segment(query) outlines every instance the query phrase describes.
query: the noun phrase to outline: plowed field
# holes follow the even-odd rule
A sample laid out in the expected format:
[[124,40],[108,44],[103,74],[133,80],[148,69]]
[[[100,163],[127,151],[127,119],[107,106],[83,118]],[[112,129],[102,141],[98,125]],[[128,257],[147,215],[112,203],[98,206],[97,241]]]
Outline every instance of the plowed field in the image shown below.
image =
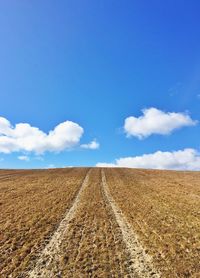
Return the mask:
[[0,170],[0,208],[1,212],[0,221],[0,277],[126,277],[200,277],[200,172],[183,172],[128,169],[72,168],[70,169],[40,170]]

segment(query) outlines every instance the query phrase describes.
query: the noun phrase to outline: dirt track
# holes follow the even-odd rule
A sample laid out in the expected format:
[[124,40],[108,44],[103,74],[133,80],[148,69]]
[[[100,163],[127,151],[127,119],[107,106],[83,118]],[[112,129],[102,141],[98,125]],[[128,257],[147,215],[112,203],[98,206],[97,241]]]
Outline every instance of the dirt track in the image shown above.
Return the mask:
[[88,172],[79,191],[70,208],[66,213],[60,224],[51,239],[42,252],[33,270],[30,271],[27,276],[32,278],[37,277],[95,277],[118,277],[116,276],[124,277],[127,275],[130,277],[160,277],[152,266],[151,260],[150,256],[146,254],[122,214],[118,209],[108,190],[104,171],[99,169],[93,169]]
[[[132,273],[137,273],[139,277],[160,277],[160,276],[159,272],[154,269],[152,262],[152,258],[147,254],[146,254],[144,249],[139,241],[137,236],[132,229],[130,225],[120,209],[119,208],[111,195],[107,185],[106,178],[104,171],[102,169],[102,184],[105,196],[106,199],[113,212],[117,222],[121,230],[122,236],[123,236],[123,240],[126,245],[128,251],[130,255],[132,264],[130,267],[130,269]],[[134,278],[134,274],[133,275]]]
[[[79,191],[71,205],[70,209],[66,211],[66,212],[56,231],[54,233],[49,242],[45,247],[43,251],[42,251],[34,269],[30,271],[27,275],[30,277],[39,277],[37,276],[46,277],[55,277],[55,275],[59,275],[60,273],[59,266],[58,266],[60,259],[60,246],[62,243],[65,233],[67,233],[69,226],[69,224],[73,217],[74,217],[82,195],[85,188],[88,184],[89,174],[90,170],[89,170],[81,186]],[[51,264],[54,264],[55,268],[53,269],[50,268]]]
[[1,176],[6,175],[10,175],[9,180],[0,180],[0,193],[1,197],[0,204],[1,213],[0,220],[0,277],[24,277],[24,271],[32,269],[41,252],[49,241],[63,218],[65,213],[70,207],[79,190],[85,176],[87,169],[77,169],[65,169],[30,171],[1,171]]
[[79,168],[72,169],[61,169],[38,171],[1,171],[0,176],[0,192],[3,196],[1,204],[2,213],[0,226],[2,230],[0,252],[0,277],[17,277],[21,278],[30,277],[78,277],[131,277],[151,278],[164,277],[198,277],[200,267],[198,258],[200,227],[199,221],[200,201],[199,174],[171,172],[119,169],[105,169],[95,168],[91,169]]

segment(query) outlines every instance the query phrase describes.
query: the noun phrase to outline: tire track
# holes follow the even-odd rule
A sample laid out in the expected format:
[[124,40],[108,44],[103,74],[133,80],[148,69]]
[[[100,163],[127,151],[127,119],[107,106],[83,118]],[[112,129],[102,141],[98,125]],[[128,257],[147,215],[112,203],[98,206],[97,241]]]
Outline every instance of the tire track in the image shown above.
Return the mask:
[[[133,263],[131,263],[131,259],[127,250],[126,244],[124,242],[121,230],[119,226],[114,213],[113,212],[112,208],[102,185],[102,177],[101,180],[100,187],[101,195],[105,209],[109,219],[109,223],[108,227],[110,228],[110,233],[112,236],[113,240],[116,244],[112,247],[114,248],[115,258],[118,262],[117,266],[118,272],[119,277],[124,277],[124,275],[129,275],[125,277],[132,277],[133,271],[133,269],[129,266]],[[110,249],[110,245],[107,234],[105,234],[105,237],[106,247],[108,251],[108,262],[112,257],[113,259],[113,254]],[[135,273],[134,274],[134,278],[139,278]],[[123,266],[124,257],[125,259],[125,263]],[[111,267],[110,272],[113,270]]]
[[67,261],[61,260],[59,269],[61,277],[87,278],[92,277],[118,277],[120,278],[125,277],[130,278],[128,265],[129,263],[129,255],[126,246],[123,241],[121,232],[109,206],[105,202],[102,193],[101,170],[97,168],[92,170],[87,188],[84,190],[75,216],[71,222],[68,230],[62,242],[60,255],[63,259],[67,255]]
[[133,231],[131,226],[127,221],[122,212],[118,207],[115,202],[109,190],[107,185],[106,178],[104,170],[101,170],[102,182],[102,187],[104,195],[108,202],[116,220],[121,230],[122,235],[123,239],[131,258],[131,263],[129,267],[131,272],[131,277],[135,277],[135,274],[142,278],[157,278],[161,277],[160,273],[157,272],[154,268],[152,264],[152,260],[150,256],[146,254],[143,248],[139,242],[137,236]]
[[[73,218],[79,205],[80,199],[84,191],[88,184],[89,177],[91,169],[87,172],[87,173],[83,182],[74,200],[70,209],[66,211],[65,215],[61,222],[48,243],[40,254],[39,258],[35,265],[34,269],[29,272],[26,277],[34,278],[37,277],[51,278],[56,277],[61,277],[59,269],[59,265],[60,255],[59,257],[60,251],[60,246],[64,237],[68,230],[70,222]],[[51,269],[51,263],[54,262],[54,267],[56,267],[56,269]],[[55,262],[58,262],[57,265]]]

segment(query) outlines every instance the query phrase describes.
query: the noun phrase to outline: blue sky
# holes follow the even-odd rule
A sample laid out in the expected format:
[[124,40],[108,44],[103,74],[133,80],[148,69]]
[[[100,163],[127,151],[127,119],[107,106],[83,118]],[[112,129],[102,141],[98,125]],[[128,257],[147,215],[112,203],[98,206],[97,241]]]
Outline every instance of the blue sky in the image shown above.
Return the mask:
[[[188,169],[196,169],[199,162],[199,140],[200,128],[198,122],[200,118],[200,1],[160,1],[78,1],[11,1],[1,1],[0,9],[0,116],[10,122],[10,129],[14,130],[16,124],[27,123],[32,127],[36,127],[46,135],[58,125],[70,120],[85,131],[69,145],[64,144],[58,148],[47,140],[51,147],[43,147],[39,153],[36,147],[23,146],[24,142],[22,137],[19,145],[10,147],[10,135],[17,145],[16,135],[0,131],[0,168],[43,168],[51,165],[56,167],[71,166],[88,166],[103,162],[116,164],[116,159],[138,156],[142,160],[144,154],[154,154],[160,151],[164,155],[188,149],[191,151],[182,154],[191,157],[186,161],[175,154],[175,166],[168,166],[164,168],[181,168],[186,162]],[[177,127],[172,127],[163,135],[164,124],[170,125],[170,121],[159,123],[149,135],[138,138],[137,133],[131,134],[124,129],[124,120],[131,116],[137,118],[143,115],[142,109],[154,108],[170,117],[172,112],[190,118],[188,122],[177,123]],[[96,139],[100,146],[96,149],[84,148],[82,144],[89,144]],[[157,167],[149,164],[145,162],[144,167]],[[143,124],[148,128],[145,123],[137,122],[138,125]],[[32,141],[36,138],[27,137]]]

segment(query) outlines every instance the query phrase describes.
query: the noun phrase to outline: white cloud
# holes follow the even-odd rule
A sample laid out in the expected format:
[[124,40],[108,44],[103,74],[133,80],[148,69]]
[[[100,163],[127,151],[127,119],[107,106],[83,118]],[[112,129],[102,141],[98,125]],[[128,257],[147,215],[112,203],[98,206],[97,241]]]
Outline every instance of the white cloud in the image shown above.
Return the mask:
[[27,156],[23,155],[22,156],[18,156],[18,159],[24,161],[29,161],[31,159]]
[[200,170],[200,154],[197,150],[189,148],[185,149],[171,152],[166,152],[158,151],[154,153],[150,154],[145,154],[140,156],[130,157],[121,158],[116,160],[115,163],[99,163],[95,166],[100,167],[117,167],[140,168],[160,169],[183,170]]
[[53,152],[57,152],[74,147],[75,145],[79,143],[81,137],[84,131],[83,128],[76,123],[70,121],[66,121],[58,125],[52,130],[47,133],[43,132],[38,127],[34,127],[27,123],[18,123],[13,127],[7,119],[0,117],[0,152],[5,153],[9,153],[17,151],[35,152],[37,154],[42,154],[47,151]]
[[145,138],[153,134],[158,134],[165,135],[170,134],[173,130],[186,126],[193,126],[198,123],[196,122],[198,121],[193,121],[189,115],[185,113],[165,112],[162,111],[155,108],[150,108],[146,109],[142,110],[143,115],[137,118],[137,117],[132,116],[125,119],[124,127],[125,133],[126,133],[128,137],[133,136],[134,136],[140,139]]
[[100,145],[96,140],[95,138],[94,140],[87,144],[82,144],[81,147],[85,149],[90,149],[94,150],[99,148],[100,146]]

